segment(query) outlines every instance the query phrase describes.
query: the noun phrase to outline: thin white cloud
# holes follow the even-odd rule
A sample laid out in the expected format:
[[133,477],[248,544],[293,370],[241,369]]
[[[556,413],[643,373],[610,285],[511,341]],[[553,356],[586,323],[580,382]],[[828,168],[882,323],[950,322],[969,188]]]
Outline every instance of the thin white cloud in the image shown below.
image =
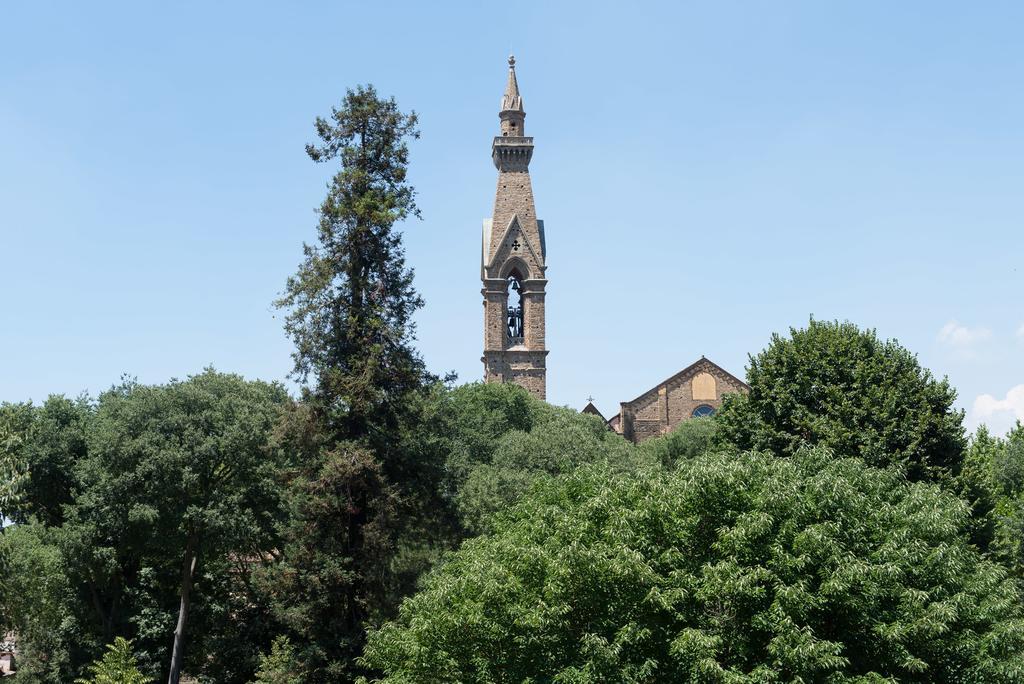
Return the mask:
[[970,328],[960,324],[956,320],[951,320],[941,329],[938,335],[939,341],[949,346],[961,349],[967,348],[991,338],[992,334],[991,330],[982,327],[976,328]]
[[999,399],[989,394],[982,394],[975,398],[967,420],[968,427],[973,429],[982,424],[986,424],[992,433],[1002,435],[1012,429],[1018,419],[1024,422],[1024,384],[1020,384],[1011,388],[1003,399]]
[[1018,328],[1016,332],[1016,337],[1019,339],[1024,340],[1024,323],[1022,323]]

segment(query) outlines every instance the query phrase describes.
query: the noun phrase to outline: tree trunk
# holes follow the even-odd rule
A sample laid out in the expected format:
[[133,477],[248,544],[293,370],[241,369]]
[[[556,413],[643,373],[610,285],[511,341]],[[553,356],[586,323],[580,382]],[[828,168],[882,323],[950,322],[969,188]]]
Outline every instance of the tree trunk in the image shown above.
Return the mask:
[[190,538],[186,545],[182,570],[179,616],[174,634],[174,640],[168,684],[179,684],[184,654],[184,638],[190,603],[190,596],[197,557],[194,551],[194,541]]

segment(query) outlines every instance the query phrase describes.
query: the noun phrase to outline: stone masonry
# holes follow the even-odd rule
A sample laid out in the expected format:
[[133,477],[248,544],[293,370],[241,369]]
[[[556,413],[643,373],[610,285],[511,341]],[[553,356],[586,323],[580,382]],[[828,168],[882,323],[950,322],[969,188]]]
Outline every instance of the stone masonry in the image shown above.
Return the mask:
[[546,399],[546,355],[545,326],[546,250],[543,221],[537,220],[529,171],[533,150],[533,139],[525,136],[525,113],[516,78],[514,57],[509,57],[508,81],[499,114],[501,135],[494,138],[492,145],[492,159],[498,171],[497,189],[492,217],[483,222],[481,260],[481,273],[484,314],[484,356],[485,382],[510,382],[522,386],[539,399]]
[[670,432],[683,421],[711,413],[721,406],[724,395],[733,392],[749,392],[748,385],[709,360],[703,357],[698,361],[642,394],[632,401],[621,403],[619,414],[608,421],[609,427],[631,441],[638,443],[652,437]]
[[[484,316],[484,345],[483,358],[485,382],[506,382],[521,385],[537,398],[546,399],[546,358],[548,353],[545,336],[546,250],[544,222],[537,219],[529,169],[534,147],[533,139],[525,134],[525,111],[516,76],[514,56],[509,58],[507,83],[499,113],[500,133],[492,141],[492,160],[499,173],[492,216],[483,222],[481,253],[481,274]],[[749,386],[705,357],[631,401],[622,403],[619,414],[606,422],[611,429],[635,442],[668,432],[683,421],[711,413],[721,405],[722,397],[729,392],[748,392]],[[590,403],[584,411],[600,416],[600,412]]]

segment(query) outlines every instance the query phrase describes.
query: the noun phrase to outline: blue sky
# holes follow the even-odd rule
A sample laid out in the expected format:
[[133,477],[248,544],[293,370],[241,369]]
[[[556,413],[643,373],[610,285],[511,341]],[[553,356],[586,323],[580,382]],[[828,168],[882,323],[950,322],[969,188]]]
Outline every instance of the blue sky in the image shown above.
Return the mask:
[[312,120],[338,102],[348,86],[370,82],[421,116],[422,139],[413,145],[411,174],[424,218],[405,225],[408,257],[428,306],[419,314],[419,345],[432,369],[471,381],[481,377],[480,222],[491,213],[496,174],[489,157],[509,52],[513,52],[536,153],[531,167],[539,217],[545,220],[548,246],[549,400],[579,408],[590,394],[606,414],[704,354],[737,375],[774,332],[818,319],[847,319],[899,340],[958,388],[971,425],[984,420],[1000,431],[1024,413],[1024,134],[1024,3],[863,2],[623,3],[21,3],[6,4],[0,31],[0,400],[44,399],[47,394],[103,391],[125,372],[149,383],[185,376],[210,364],[251,377],[283,380],[290,368],[290,344],[270,303],[300,259],[331,169],[310,163],[302,148],[312,137]]

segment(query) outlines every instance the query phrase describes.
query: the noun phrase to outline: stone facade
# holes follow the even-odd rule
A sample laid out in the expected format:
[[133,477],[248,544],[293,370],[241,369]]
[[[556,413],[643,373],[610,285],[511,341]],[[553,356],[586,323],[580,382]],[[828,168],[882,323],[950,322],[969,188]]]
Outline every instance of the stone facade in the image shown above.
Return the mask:
[[[481,254],[484,336],[483,364],[485,381],[516,383],[541,400],[546,399],[546,360],[548,353],[545,336],[546,250],[544,223],[537,219],[529,169],[535,141],[525,133],[525,112],[516,77],[514,57],[510,57],[507,83],[499,114],[500,132],[492,141],[492,161],[499,172],[492,215],[483,222]],[[632,401],[622,403],[619,414],[607,421],[609,428],[635,442],[670,431],[682,421],[718,408],[725,393],[749,391],[745,383],[704,358]],[[604,418],[592,403],[584,411]]]
[[493,213],[482,225],[481,273],[484,314],[484,345],[483,358],[486,382],[510,382],[522,386],[539,399],[546,399],[546,347],[545,332],[546,248],[543,222],[537,219],[529,170],[533,149],[533,138],[525,136],[525,113],[516,78],[514,58],[509,57],[508,81],[499,114],[501,135],[495,137],[492,144],[492,159],[498,171],[498,178]]
[[708,415],[720,407],[725,394],[736,392],[748,392],[749,388],[745,383],[709,360],[704,357],[631,401],[620,403],[620,413],[608,421],[609,428],[636,443],[671,431],[683,421],[702,415]]

